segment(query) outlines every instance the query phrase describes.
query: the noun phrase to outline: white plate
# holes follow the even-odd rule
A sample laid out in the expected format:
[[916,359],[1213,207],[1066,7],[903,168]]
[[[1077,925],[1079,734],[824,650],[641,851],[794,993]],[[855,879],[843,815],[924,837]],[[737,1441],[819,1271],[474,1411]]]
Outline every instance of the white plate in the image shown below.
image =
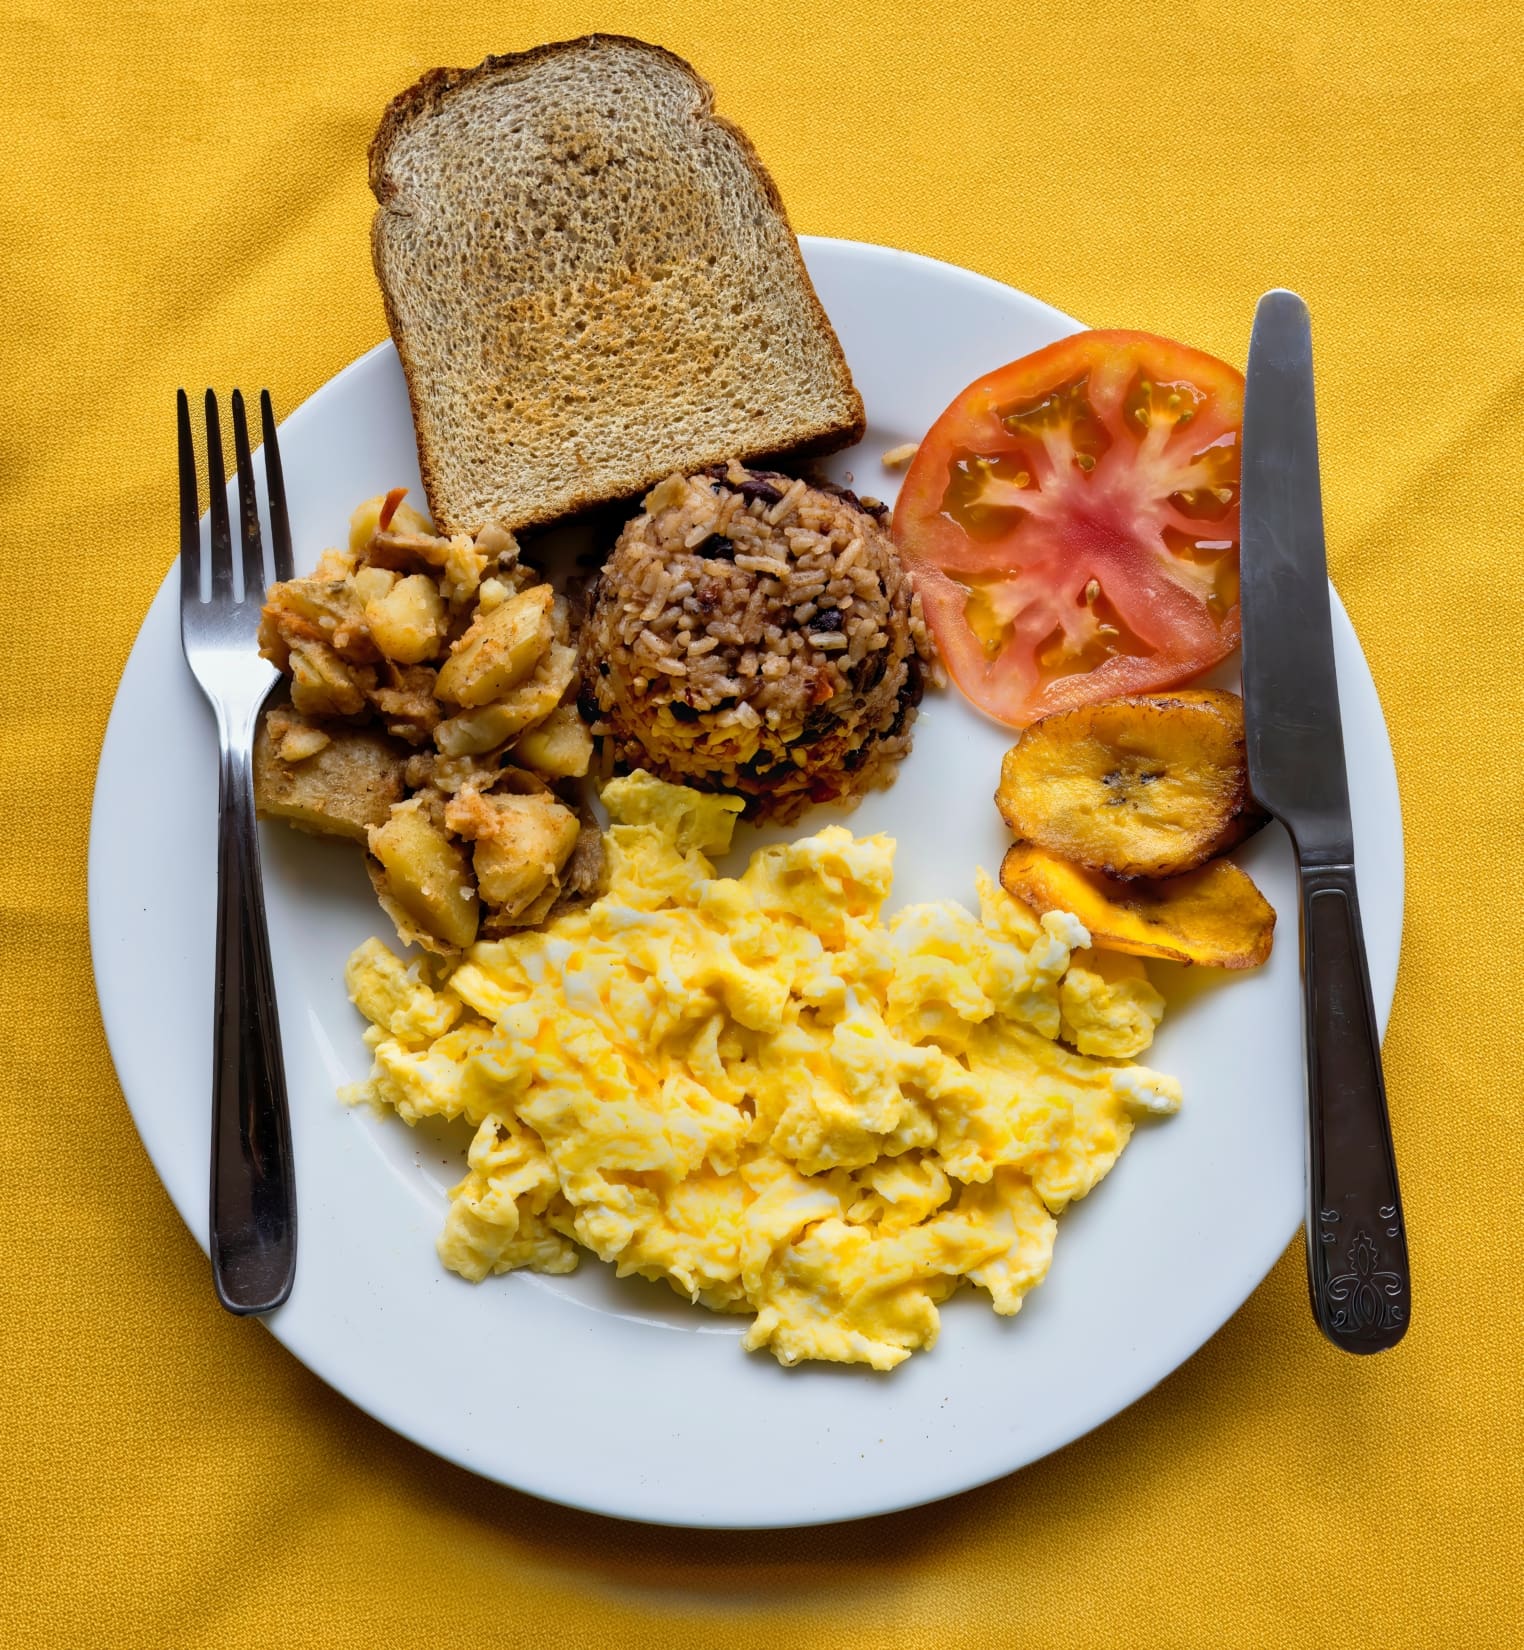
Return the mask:
[[[1015,1320],[1000,1320],[971,1292],[947,1304],[940,1343],[888,1376],[825,1366],[788,1370],[739,1348],[740,1324],[689,1307],[660,1285],[619,1281],[591,1258],[568,1280],[517,1274],[472,1287],[442,1269],[433,1251],[461,1142],[343,1108],[333,1091],[369,1067],[341,974],[349,949],[372,933],[390,934],[351,846],[313,841],[278,826],[261,831],[298,1170],[300,1239],[296,1289],[268,1328],[318,1375],[389,1426],[464,1467],[547,1498],[624,1517],[697,1526],[766,1527],[842,1519],[909,1506],[986,1482],[1062,1446],[1127,1406],[1193,1353],[1245,1300],[1297,1230],[1302,1204],[1302,1081],[1293,865],[1284,836],[1267,830],[1239,855],[1283,917],[1273,957],[1258,973],[1231,978],[1156,967],[1172,1008],[1148,1062],[1182,1077],[1187,1105],[1176,1119],[1141,1128],[1112,1177],[1061,1219],[1053,1271]],[[104,1024],[122,1086],[148,1153],[197,1241],[206,1244],[216,773],[212,720],[180,657],[173,574],[153,602],[122,678],[97,775],[89,861],[90,934]],[[871,494],[893,493],[879,454],[922,433],[955,393],[983,371],[1074,331],[1078,323],[1018,292],[954,267],[864,244],[809,239],[804,252],[869,409],[867,440],[830,467]],[[974,865],[997,866],[1006,837],[990,800],[1007,735],[950,692],[929,697],[897,785],[857,809],[854,826],[899,839],[895,904],[944,896],[972,902]],[[418,482],[413,435],[399,362],[388,344],[352,364],[286,420],[281,436],[299,571],[344,535],[351,507],[390,485]],[[1334,627],[1375,1001],[1384,1025],[1394,988],[1401,926],[1402,846],[1393,760],[1372,678],[1341,606]],[[1238,1376],[1251,1402],[1255,1370]]]

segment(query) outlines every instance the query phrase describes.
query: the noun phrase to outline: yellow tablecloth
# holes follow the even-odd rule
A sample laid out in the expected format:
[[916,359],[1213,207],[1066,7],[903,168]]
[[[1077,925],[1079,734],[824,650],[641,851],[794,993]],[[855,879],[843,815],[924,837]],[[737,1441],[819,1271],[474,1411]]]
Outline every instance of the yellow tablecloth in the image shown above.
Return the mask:
[[[12,0],[4,8],[0,374],[4,648],[0,650],[0,1023],[4,1054],[4,1375],[0,1390],[0,1642],[22,1646],[764,1646],[1214,1645],[1501,1646],[1522,1643],[1520,1091],[1503,1060],[1520,1027],[1521,516],[1517,473],[1524,392],[1524,126],[1517,9],[1476,3],[1009,4],[553,3],[191,6]],[[1414,1328],[1396,1353],[1356,1362],[1324,1346],[1308,1320],[1299,1244],[1209,1347],[1134,1409],[1054,1459],[945,1505],[826,1531],[736,1536],[629,1527],[544,1505],[437,1462],[335,1397],[258,1326],[226,1317],[137,1140],[110,1067],[92,995],[83,886],[91,778],[115,684],[141,616],[175,552],[173,388],[269,382],[287,411],[385,332],[368,258],[365,147],[384,101],[423,70],[600,27],[660,40],[697,63],[772,167],[798,228],[915,249],[990,273],[1095,324],[1152,328],[1242,363],[1254,298],[1275,283],[1306,293],[1315,314],[1330,561],[1382,692],[1401,774],[1409,859],[1406,944],[1386,1058],[1416,1270]]]

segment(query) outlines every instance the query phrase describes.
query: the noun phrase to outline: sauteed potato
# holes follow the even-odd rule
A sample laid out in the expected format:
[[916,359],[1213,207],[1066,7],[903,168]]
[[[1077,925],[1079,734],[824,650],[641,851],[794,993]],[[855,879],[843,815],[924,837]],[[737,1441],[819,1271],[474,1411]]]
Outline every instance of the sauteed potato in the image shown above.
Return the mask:
[[437,696],[462,706],[479,707],[500,699],[529,675],[555,639],[551,616],[554,592],[545,584],[521,592],[486,613],[479,613],[465,634],[457,641],[439,672],[436,687]]
[[367,832],[371,856],[368,867],[379,898],[405,940],[447,955],[474,942],[479,925],[479,903],[464,849],[432,821],[423,799],[416,797],[392,807],[386,823]]
[[340,836],[365,843],[367,828],[384,824],[391,807],[404,796],[403,759],[391,741],[371,731],[330,723],[324,728],[286,706],[274,706],[260,724],[254,746],[255,783],[259,812],[313,834]]
[[347,837],[366,845],[371,882],[402,938],[451,956],[482,934],[496,937],[543,920],[557,902],[587,896],[600,873],[595,826],[588,849],[572,863],[585,823],[572,782],[589,770],[593,742],[572,697],[576,665],[568,603],[521,561],[515,538],[497,526],[441,538],[397,489],[364,502],[352,515],[348,548],[327,550],[310,576],[278,583],[267,594],[260,630],[261,653],[290,677],[290,703],[272,708],[259,731],[254,775],[258,811],[312,832]]

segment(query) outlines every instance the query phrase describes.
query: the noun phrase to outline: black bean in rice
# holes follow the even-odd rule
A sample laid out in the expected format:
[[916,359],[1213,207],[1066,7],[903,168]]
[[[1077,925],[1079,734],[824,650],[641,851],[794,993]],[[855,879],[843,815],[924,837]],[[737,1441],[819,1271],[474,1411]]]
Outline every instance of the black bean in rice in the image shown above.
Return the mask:
[[873,786],[887,784],[910,745],[910,728],[935,657],[913,586],[873,508],[794,479],[733,464],[688,477],[672,475],[648,494],[642,512],[626,525],[593,589],[581,637],[581,708],[607,736],[616,768],[645,767],[664,779],[746,796],[748,817],[789,822],[812,803],[851,803]]

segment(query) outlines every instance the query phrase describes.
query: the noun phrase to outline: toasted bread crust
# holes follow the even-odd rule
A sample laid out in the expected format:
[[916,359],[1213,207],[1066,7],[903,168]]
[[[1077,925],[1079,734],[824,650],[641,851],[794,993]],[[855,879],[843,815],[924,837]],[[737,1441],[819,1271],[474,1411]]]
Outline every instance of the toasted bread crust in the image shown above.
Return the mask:
[[637,497],[676,467],[692,470],[732,458],[789,460],[830,453],[863,438],[865,413],[837,337],[812,285],[778,189],[749,138],[739,127],[713,111],[713,88],[683,59],[664,48],[623,35],[597,34],[487,58],[471,69],[434,68],[389,102],[368,151],[369,183],[378,204],[371,231],[372,253],[389,327],[403,366],[418,440],[420,472],[437,528],[449,532],[475,532],[487,523],[463,517],[444,487],[442,452],[436,451],[425,412],[426,387],[407,322],[395,297],[386,241],[388,218],[398,189],[388,169],[396,141],[440,110],[455,94],[479,81],[573,52],[613,48],[647,54],[681,73],[695,89],[698,117],[726,134],[751,173],[769,209],[783,227],[799,288],[798,299],[807,307],[810,323],[830,356],[845,417],[836,409],[816,419],[798,419],[784,441],[771,437],[758,446],[738,430],[731,439],[713,439],[682,454],[681,464],[633,462],[618,480],[550,499],[525,498],[495,518],[513,529],[539,526],[600,504]]
[[[391,99],[368,148],[369,184],[379,203],[385,206],[391,191],[385,180],[385,163],[395,138],[411,124],[433,112],[450,93],[477,80],[491,77],[504,70],[553,58],[574,50],[611,45],[636,48],[661,58],[688,75],[704,96],[706,114],[713,104],[713,89],[685,60],[665,48],[628,36],[607,33],[582,36],[565,41],[546,43],[515,53],[491,55],[469,69],[441,67],[429,70],[411,86]],[[780,211],[776,190],[758,161],[758,169]],[[744,134],[736,133],[750,152],[755,153]]]

